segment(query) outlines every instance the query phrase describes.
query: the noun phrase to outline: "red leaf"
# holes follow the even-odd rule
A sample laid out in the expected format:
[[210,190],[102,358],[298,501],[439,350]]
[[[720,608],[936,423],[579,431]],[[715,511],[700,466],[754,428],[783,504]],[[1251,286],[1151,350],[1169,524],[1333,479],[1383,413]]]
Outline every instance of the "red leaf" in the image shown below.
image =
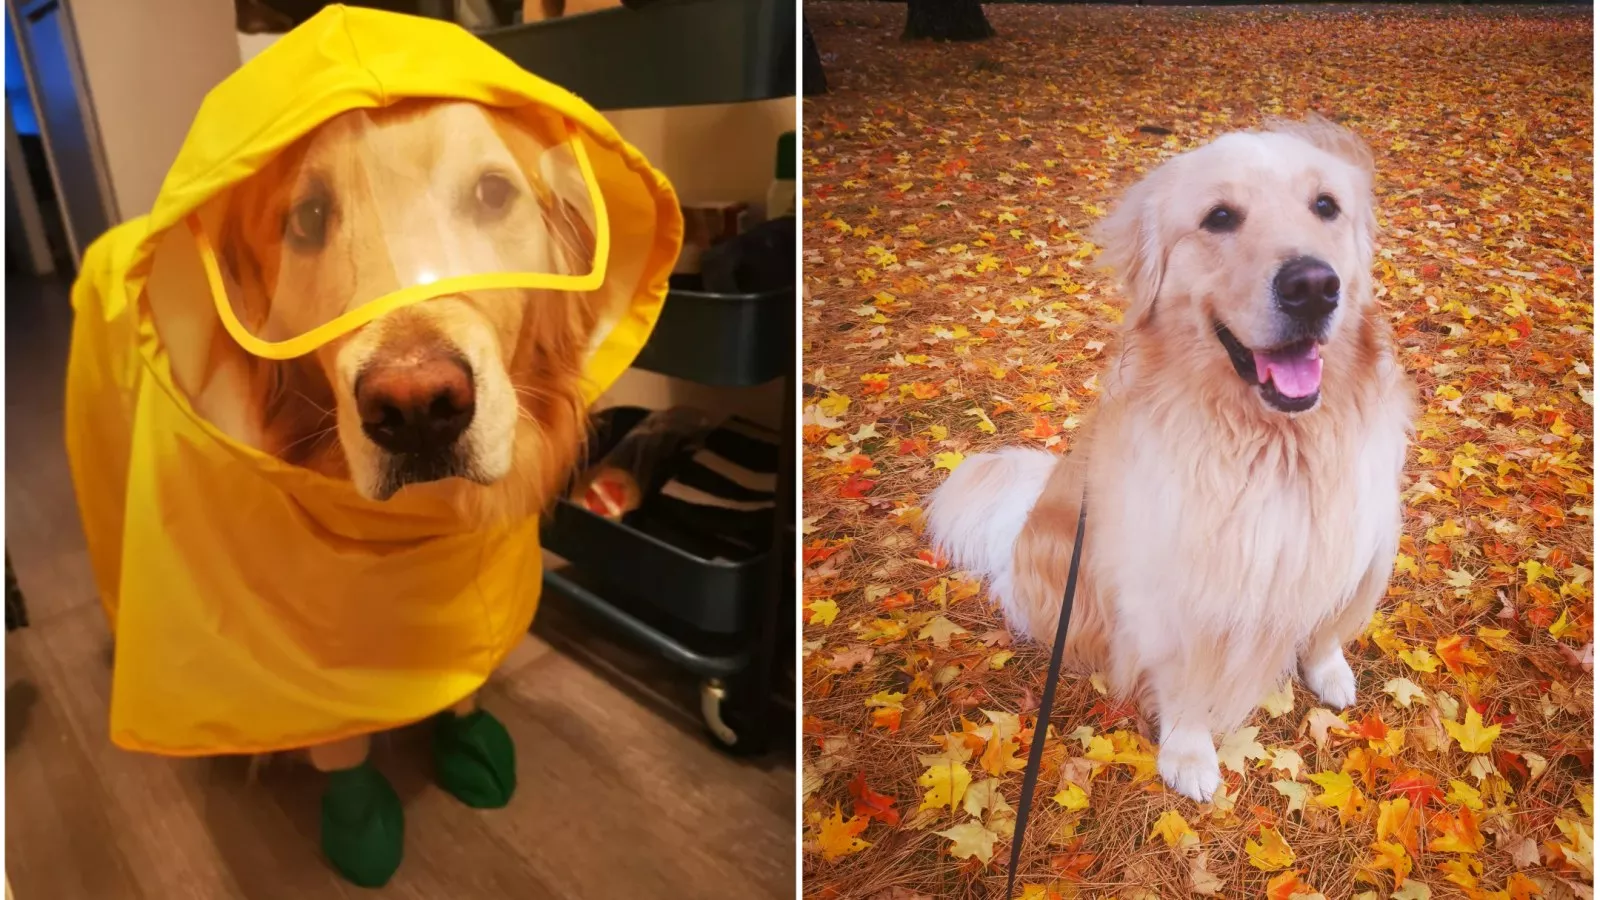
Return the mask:
[[1388,794],[1408,797],[1413,808],[1420,810],[1431,800],[1443,801],[1445,795],[1439,790],[1437,781],[1434,777],[1413,769],[1405,772],[1391,781]]
[[1351,732],[1356,736],[1364,739],[1381,742],[1386,739],[1388,732],[1387,726],[1376,713],[1369,713]]
[[854,801],[854,815],[879,820],[890,826],[896,826],[901,819],[899,812],[893,808],[894,798],[874,791],[867,786],[864,773],[859,772],[848,784],[849,792]]
[[853,476],[842,486],[840,493],[842,497],[853,499],[863,499],[865,493],[876,486],[877,482]]

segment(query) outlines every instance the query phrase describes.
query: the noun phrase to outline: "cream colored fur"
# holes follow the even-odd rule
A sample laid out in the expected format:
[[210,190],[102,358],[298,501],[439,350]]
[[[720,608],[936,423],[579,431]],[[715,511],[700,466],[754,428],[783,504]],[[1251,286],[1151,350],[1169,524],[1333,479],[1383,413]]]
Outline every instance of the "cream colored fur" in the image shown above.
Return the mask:
[[[1357,685],[1342,646],[1362,629],[1386,589],[1400,532],[1400,481],[1414,410],[1413,390],[1395,357],[1388,328],[1373,296],[1370,272],[1375,240],[1371,157],[1353,134],[1321,119],[1232,134],[1166,162],[1134,187],[1103,225],[1099,240],[1130,296],[1119,352],[1102,376],[1103,397],[1070,457],[1046,466],[1037,452],[1011,451],[970,457],[935,493],[927,510],[930,535],[958,564],[984,574],[1012,629],[1046,643],[1055,632],[1084,478],[1088,481],[1089,510],[1080,589],[1069,637],[1069,660],[1078,668],[1103,669],[1117,693],[1136,697],[1158,726],[1160,774],[1171,788],[1197,800],[1209,799],[1221,781],[1213,737],[1238,727],[1287,672],[1295,670],[1323,703],[1337,709],[1355,702]],[[1345,288],[1325,344],[1320,403],[1306,413],[1288,414],[1271,407],[1234,369],[1212,326],[1219,320],[1249,348],[1271,343],[1274,273],[1283,260],[1313,255],[1333,265]],[[1234,234],[1216,235],[1197,227],[1217,202],[1242,210],[1245,224]],[[1309,209],[1320,192],[1337,197],[1342,215],[1326,222]]]

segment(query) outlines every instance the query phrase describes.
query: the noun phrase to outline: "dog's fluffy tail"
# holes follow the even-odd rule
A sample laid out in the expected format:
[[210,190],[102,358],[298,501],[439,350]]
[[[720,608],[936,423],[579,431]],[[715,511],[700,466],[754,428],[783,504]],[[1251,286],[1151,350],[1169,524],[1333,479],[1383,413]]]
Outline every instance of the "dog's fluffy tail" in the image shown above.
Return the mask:
[[933,543],[957,566],[987,578],[990,595],[1000,603],[1009,623],[1027,633],[1028,616],[1013,591],[1014,550],[1029,514],[1041,496],[1053,470],[1061,458],[1049,451],[1019,448],[1010,448],[967,458],[933,494],[926,510],[927,529]]

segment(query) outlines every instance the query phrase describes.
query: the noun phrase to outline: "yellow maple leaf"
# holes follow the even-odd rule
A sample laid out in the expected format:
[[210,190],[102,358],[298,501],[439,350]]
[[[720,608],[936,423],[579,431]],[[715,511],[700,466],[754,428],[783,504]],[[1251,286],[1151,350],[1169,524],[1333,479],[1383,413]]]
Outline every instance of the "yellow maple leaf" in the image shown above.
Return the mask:
[[1436,657],[1425,647],[1420,645],[1412,649],[1400,652],[1397,656],[1412,669],[1418,672],[1431,674],[1437,671],[1440,665],[1440,660]]
[[969,633],[965,629],[951,621],[942,614],[931,619],[917,634],[918,639],[931,639],[936,646],[942,649],[948,648],[951,638],[956,635]]
[[1090,805],[1088,796],[1083,790],[1075,784],[1069,783],[1066,787],[1057,793],[1052,799],[1059,805],[1068,810],[1080,810],[1087,809]]
[[867,699],[864,705],[868,708],[880,708],[903,709],[903,702],[907,695],[901,692],[880,691]]
[[1309,779],[1323,789],[1323,793],[1311,800],[1314,805],[1337,810],[1341,823],[1347,822],[1349,818],[1359,812],[1366,802],[1366,798],[1356,786],[1349,772],[1341,772],[1335,773],[1325,772],[1310,775]]
[[1267,713],[1269,718],[1277,718],[1292,710],[1294,699],[1293,684],[1292,679],[1285,679],[1281,687],[1276,691],[1266,697],[1258,706]]
[[835,392],[831,392],[828,396],[818,401],[817,406],[824,414],[836,418],[846,412],[851,402],[850,398]]
[[1450,783],[1450,790],[1444,801],[1479,811],[1484,810],[1484,804],[1481,793],[1475,788],[1463,781],[1452,779]]
[[1161,837],[1169,848],[1194,846],[1199,843],[1198,835],[1180,813],[1174,810],[1168,810],[1157,819],[1148,837]]
[[1384,684],[1383,691],[1391,695],[1396,705],[1402,708],[1409,708],[1412,702],[1419,698],[1426,699],[1426,694],[1420,687],[1410,680],[1405,678],[1394,678]]
[[1308,789],[1304,784],[1289,780],[1280,780],[1272,783],[1273,788],[1288,799],[1285,815],[1292,815],[1298,811],[1303,811],[1308,798]]
[[812,613],[808,619],[808,624],[832,625],[839,611],[836,601],[830,598],[826,598],[809,603],[807,608]]
[[1591,828],[1582,822],[1576,821],[1564,814],[1556,818],[1557,827],[1570,843],[1556,845],[1567,860],[1584,873],[1589,880],[1593,880],[1593,841]]
[[987,434],[996,434],[997,428],[981,407],[974,407],[965,411],[965,415],[978,417],[979,421],[977,426],[980,431]]
[[1443,723],[1446,730],[1457,742],[1463,751],[1475,754],[1487,753],[1501,730],[1501,725],[1497,724],[1487,727],[1483,726],[1481,715],[1473,708],[1469,706],[1466,711],[1464,723],[1459,724],[1452,721]]
[[928,429],[929,434],[936,440],[942,441],[948,439],[949,433],[948,427],[940,424],[931,424]]
[[958,807],[971,781],[971,776],[965,766],[950,760],[931,765],[918,779],[918,785],[927,789],[919,810],[943,808],[947,806],[954,812]]
[[1156,769],[1155,756],[1138,736],[1119,730],[1105,736],[1095,736],[1090,739],[1083,758],[1096,762],[1126,765],[1131,768],[1136,782],[1154,776]]
[[1426,540],[1430,543],[1440,543],[1463,536],[1467,533],[1454,519],[1447,519],[1439,525],[1429,529],[1426,534]]
[[1557,621],[1551,624],[1548,629],[1549,633],[1557,639],[1562,638],[1576,627],[1576,623],[1568,620],[1567,612],[1564,608]]
[[1376,857],[1367,863],[1367,867],[1375,871],[1389,870],[1392,874],[1394,887],[1397,891],[1405,881],[1413,867],[1413,862],[1403,846],[1395,842],[1379,841],[1371,845]]
[[959,859],[976,858],[986,865],[990,862],[993,856],[994,843],[1001,837],[978,821],[968,821],[946,830],[934,833],[951,839],[954,843],[949,848],[951,855]]
[[964,461],[964,454],[958,451],[941,452],[935,456],[934,469],[945,469],[952,472]]
[[1262,871],[1276,871],[1286,868],[1294,862],[1296,856],[1276,828],[1262,825],[1259,831],[1260,842],[1248,840],[1246,844],[1247,857],[1251,865]]
[[819,829],[817,844],[825,860],[831,861],[840,857],[860,852],[872,845],[858,836],[870,823],[870,819],[853,815],[847,822],[843,818],[839,804],[836,804],[834,814],[829,818],[823,820]]
[[1376,840],[1381,842],[1393,837],[1397,838],[1411,856],[1417,855],[1417,831],[1420,824],[1417,814],[1412,810],[1410,800],[1404,797],[1381,801],[1376,826]]

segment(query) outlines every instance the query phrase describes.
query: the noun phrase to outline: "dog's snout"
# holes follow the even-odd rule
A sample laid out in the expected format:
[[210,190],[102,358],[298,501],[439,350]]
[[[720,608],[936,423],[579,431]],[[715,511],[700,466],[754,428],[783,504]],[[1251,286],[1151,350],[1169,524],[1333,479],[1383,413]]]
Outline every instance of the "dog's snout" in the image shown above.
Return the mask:
[[1286,262],[1279,270],[1274,280],[1274,288],[1278,305],[1288,315],[1301,321],[1315,321],[1325,318],[1337,307],[1341,284],[1338,275],[1327,263],[1312,257],[1297,257]]
[[439,353],[405,364],[376,366],[365,371],[356,382],[354,393],[364,432],[375,443],[392,453],[425,453],[443,450],[451,446],[471,424],[475,409],[475,395],[471,370],[459,357]]

